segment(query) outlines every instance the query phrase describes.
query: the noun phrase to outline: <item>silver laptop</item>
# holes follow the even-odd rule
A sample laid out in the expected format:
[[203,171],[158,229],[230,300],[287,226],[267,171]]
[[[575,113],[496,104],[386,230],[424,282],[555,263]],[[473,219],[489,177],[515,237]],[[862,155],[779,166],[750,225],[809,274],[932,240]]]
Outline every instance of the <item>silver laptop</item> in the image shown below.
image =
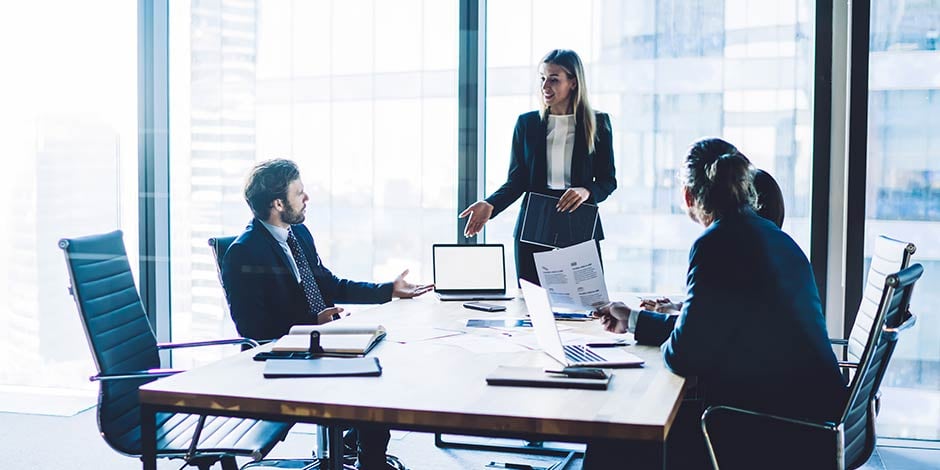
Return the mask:
[[540,348],[558,362],[567,367],[636,367],[643,364],[644,360],[635,355],[618,348],[605,348],[602,353],[583,345],[563,345],[555,323],[547,292],[542,288],[524,280],[520,281],[526,305]]
[[450,301],[495,300],[510,300],[514,297],[506,295],[505,259],[503,244],[462,245],[454,244],[434,244],[432,255],[433,273],[435,290],[441,300]]

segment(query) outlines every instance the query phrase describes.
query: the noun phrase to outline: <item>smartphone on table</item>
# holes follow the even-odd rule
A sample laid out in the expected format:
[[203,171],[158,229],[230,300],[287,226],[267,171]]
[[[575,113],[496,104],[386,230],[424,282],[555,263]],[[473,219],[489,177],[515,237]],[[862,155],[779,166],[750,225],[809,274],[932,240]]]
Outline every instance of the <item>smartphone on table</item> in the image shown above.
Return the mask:
[[467,308],[477,310],[489,312],[506,311],[506,306],[502,305],[485,303],[483,302],[467,302],[462,305]]

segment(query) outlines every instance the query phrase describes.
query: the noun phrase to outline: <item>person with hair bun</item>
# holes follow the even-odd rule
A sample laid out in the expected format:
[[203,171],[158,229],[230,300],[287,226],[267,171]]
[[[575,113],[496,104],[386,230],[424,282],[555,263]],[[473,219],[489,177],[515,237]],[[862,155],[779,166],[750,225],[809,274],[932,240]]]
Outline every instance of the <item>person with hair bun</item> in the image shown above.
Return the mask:
[[[618,333],[632,332],[638,344],[661,345],[666,365],[677,375],[697,378],[702,402],[683,403],[666,442],[667,463],[670,468],[710,468],[699,421],[704,406],[727,405],[779,415],[820,420],[834,420],[841,412],[848,392],[829,343],[819,296],[810,264],[798,245],[778,226],[754,212],[757,200],[751,164],[734,146],[714,137],[694,143],[684,162],[682,193],[689,217],[706,228],[691,247],[687,277],[687,295],[679,313],[660,313],[630,308],[617,301],[595,311],[607,331]],[[819,442],[802,429],[781,431],[779,427],[762,426],[761,422],[727,414],[715,420],[716,448],[722,468],[817,468],[823,466],[825,455],[831,455],[832,442]],[[602,440],[590,443],[583,469],[618,468],[631,461],[629,443]],[[800,451],[781,456],[779,443],[786,442]]]
[[[785,204],[781,188],[773,177],[764,170],[752,167],[751,171],[755,190],[757,195],[757,204],[755,208],[758,215],[774,223],[777,227],[782,229],[785,216]],[[670,298],[645,299],[639,304],[642,309],[663,313],[677,313],[681,310],[682,302],[673,302]],[[735,153],[742,157],[747,158],[730,144],[724,141],[712,143],[714,151],[719,151],[723,153]]]

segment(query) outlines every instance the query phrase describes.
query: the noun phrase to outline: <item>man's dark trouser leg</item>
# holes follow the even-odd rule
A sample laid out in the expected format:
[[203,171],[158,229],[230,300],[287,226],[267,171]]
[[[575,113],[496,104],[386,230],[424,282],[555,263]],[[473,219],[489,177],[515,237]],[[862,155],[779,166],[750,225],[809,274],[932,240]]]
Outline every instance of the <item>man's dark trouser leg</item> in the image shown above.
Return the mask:
[[390,433],[388,428],[383,426],[373,426],[363,425],[356,428],[358,432],[359,440],[359,452],[358,456],[360,468],[366,470],[386,469],[386,452],[390,437]]
[[[666,445],[666,468],[672,470],[711,469],[699,423],[702,406],[699,401],[686,401],[681,405],[670,431]],[[662,448],[650,443],[610,440],[597,440],[589,443],[585,456],[583,470],[618,468],[641,469],[654,468],[662,468]]]

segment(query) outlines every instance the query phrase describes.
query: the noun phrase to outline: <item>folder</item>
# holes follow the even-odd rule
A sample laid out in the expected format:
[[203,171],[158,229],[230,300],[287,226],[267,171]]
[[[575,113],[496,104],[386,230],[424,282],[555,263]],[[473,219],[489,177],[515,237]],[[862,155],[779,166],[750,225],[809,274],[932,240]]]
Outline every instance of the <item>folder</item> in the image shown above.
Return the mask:
[[537,193],[529,193],[528,197],[520,235],[520,241],[553,248],[563,248],[593,239],[598,215],[598,208],[595,204],[584,203],[573,212],[560,212],[555,208],[560,198]]
[[547,373],[542,368],[524,367],[500,366],[486,377],[487,385],[560,388],[578,388],[583,389],[606,390],[612,377],[611,373],[605,379],[582,378],[573,378],[562,375]]
[[371,376],[381,376],[382,370],[378,358],[372,357],[364,358],[323,358],[303,360],[287,359],[268,359],[265,364],[264,378],[309,377]]

